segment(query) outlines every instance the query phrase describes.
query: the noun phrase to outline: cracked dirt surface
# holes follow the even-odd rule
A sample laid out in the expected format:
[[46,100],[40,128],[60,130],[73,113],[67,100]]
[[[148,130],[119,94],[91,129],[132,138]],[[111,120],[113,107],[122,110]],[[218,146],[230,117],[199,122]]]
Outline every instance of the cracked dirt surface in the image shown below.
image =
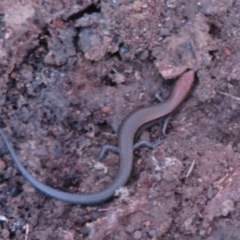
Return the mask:
[[[2,0],[0,6],[0,123],[22,163],[35,177],[51,186],[70,192],[93,192],[105,188],[117,175],[119,156],[110,152],[102,161],[97,161],[97,156],[103,144],[117,145],[117,130],[124,118],[133,111],[142,107],[157,104],[154,94],[159,90],[164,98],[173,84],[173,80],[188,69],[194,69],[196,79],[194,87],[184,103],[175,112],[168,128],[169,137],[154,150],[143,148],[135,152],[132,174],[126,186],[119,190],[120,197],[95,206],[72,205],[47,197],[32,187],[16,169],[1,139],[0,140],[0,239],[32,239],[36,240],[55,239],[69,240],[74,239],[181,239],[188,240],[237,239],[239,235],[240,217],[240,152],[239,131],[240,102],[239,27],[240,2],[236,1],[150,0]],[[156,124],[142,133],[140,138],[153,141],[161,137],[161,128]]]

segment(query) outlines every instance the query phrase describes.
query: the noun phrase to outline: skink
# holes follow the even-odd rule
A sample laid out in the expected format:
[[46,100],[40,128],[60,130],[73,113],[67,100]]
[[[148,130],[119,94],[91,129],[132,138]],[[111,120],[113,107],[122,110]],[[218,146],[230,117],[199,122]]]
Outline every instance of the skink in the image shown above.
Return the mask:
[[51,197],[74,204],[91,205],[100,203],[112,197],[117,189],[125,184],[130,176],[133,160],[133,143],[135,134],[139,127],[148,122],[153,121],[166,115],[175,110],[186,97],[194,81],[194,71],[190,70],[182,75],[177,81],[170,93],[170,94],[167,100],[155,106],[143,108],[132,113],[122,122],[118,135],[118,143],[120,158],[120,164],[118,174],[112,183],[106,188],[100,191],[92,193],[78,193],[80,194],[69,193],[52,188],[39,181],[28,172],[19,160],[2,130],[0,128],[0,133],[13,160],[18,169],[21,173],[34,187]]

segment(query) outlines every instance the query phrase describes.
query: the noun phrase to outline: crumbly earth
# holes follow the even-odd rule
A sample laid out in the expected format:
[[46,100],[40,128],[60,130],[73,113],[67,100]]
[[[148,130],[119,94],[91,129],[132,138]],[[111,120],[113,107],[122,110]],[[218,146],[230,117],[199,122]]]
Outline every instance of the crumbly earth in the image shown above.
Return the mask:
[[[158,104],[153,94],[160,90],[161,97],[165,98],[174,80],[189,68],[196,72],[194,87],[186,100],[174,114],[167,130],[169,135],[162,144],[153,150],[142,148],[135,152],[132,174],[126,186],[118,191],[119,197],[95,206],[71,205],[46,196],[32,187],[17,170],[1,139],[0,142],[0,239],[34,240],[59,239],[67,240],[78,239],[104,240],[137,239],[181,239],[187,240],[240,239],[240,143],[239,139],[240,95],[240,37],[239,32],[240,2],[231,0],[92,0],[1,0],[0,8],[0,125],[13,145],[20,160],[35,177],[53,187],[71,192],[93,192],[105,188],[117,175],[119,158],[117,154],[109,153],[101,161],[97,161],[98,152],[104,144],[117,145],[117,130],[124,118],[133,111],[142,107]],[[139,138],[153,141],[161,137],[161,128],[158,124],[144,131]]]

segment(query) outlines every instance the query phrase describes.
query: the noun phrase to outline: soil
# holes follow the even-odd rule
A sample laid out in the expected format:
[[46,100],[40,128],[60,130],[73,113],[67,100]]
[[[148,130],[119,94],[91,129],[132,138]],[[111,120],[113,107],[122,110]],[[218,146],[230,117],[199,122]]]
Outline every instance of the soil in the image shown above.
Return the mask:
[[[142,148],[135,151],[133,169],[128,183],[118,191],[120,196],[95,206],[71,205],[46,196],[32,187],[17,170],[1,139],[0,142],[0,239],[34,240],[59,239],[67,240],[78,239],[108,240],[133,239],[175,239],[190,240],[240,239],[240,144],[239,140],[240,94],[240,38],[239,34],[240,2],[231,0],[179,0],[1,0],[0,8],[0,124],[25,167],[38,179],[53,187],[71,192],[93,192],[105,188],[117,176],[119,155],[109,152],[102,160],[97,161],[98,153],[104,144],[117,145],[117,132],[122,121],[135,110],[158,103],[154,96],[157,91],[165,98],[175,79],[188,69],[195,70],[195,84],[186,100],[174,114],[168,127],[168,136],[163,143],[153,150]],[[157,125],[143,131],[140,138],[153,141],[161,137],[161,126]]]

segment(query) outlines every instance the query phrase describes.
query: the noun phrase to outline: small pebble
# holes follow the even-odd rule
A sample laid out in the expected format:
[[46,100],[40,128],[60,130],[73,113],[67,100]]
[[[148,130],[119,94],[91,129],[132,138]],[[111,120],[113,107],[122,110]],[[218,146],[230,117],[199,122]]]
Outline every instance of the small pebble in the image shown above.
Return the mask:
[[1,234],[1,235],[3,238],[1,239],[8,239],[10,233],[9,232],[7,229],[2,229]]
[[118,84],[124,83],[126,81],[124,75],[121,74],[116,72],[114,75],[113,73],[112,80]]
[[148,232],[149,236],[153,237],[156,236],[156,230],[151,230]]
[[75,239],[76,232],[74,231],[76,230],[72,230],[70,231],[64,231],[63,239],[66,240],[70,240]]
[[101,110],[101,112],[106,114],[110,113],[111,109],[111,107],[109,106],[104,106]]
[[84,236],[88,236],[89,235],[90,229],[87,227],[83,227],[80,229],[80,233]]
[[200,236],[204,236],[206,233],[206,231],[205,230],[201,230],[199,233]]
[[207,194],[208,199],[212,199],[213,197],[213,189],[211,185],[208,187]]
[[22,186],[24,192],[29,193],[34,193],[35,192],[35,188],[33,188],[31,184],[27,182],[25,182]]
[[125,227],[125,231],[128,233],[132,233],[134,230],[134,229],[132,225],[129,225]]
[[3,173],[4,168],[5,170],[6,165],[4,161],[0,159],[0,173]]
[[120,46],[120,50],[119,48],[121,54],[125,54],[125,53],[129,52],[129,47],[123,44],[121,44]]
[[161,36],[169,36],[170,32],[168,28],[161,28],[160,32]]
[[13,175],[14,169],[12,167],[8,167],[6,171],[4,173],[4,179],[10,179]]
[[136,230],[138,231],[135,231],[133,235],[134,239],[141,239],[142,237],[142,232],[140,230]]
[[225,47],[223,50],[225,55],[228,56],[232,55],[231,54],[231,52],[229,48]]
[[151,223],[150,221],[145,221],[144,224],[144,226],[149,227]]

